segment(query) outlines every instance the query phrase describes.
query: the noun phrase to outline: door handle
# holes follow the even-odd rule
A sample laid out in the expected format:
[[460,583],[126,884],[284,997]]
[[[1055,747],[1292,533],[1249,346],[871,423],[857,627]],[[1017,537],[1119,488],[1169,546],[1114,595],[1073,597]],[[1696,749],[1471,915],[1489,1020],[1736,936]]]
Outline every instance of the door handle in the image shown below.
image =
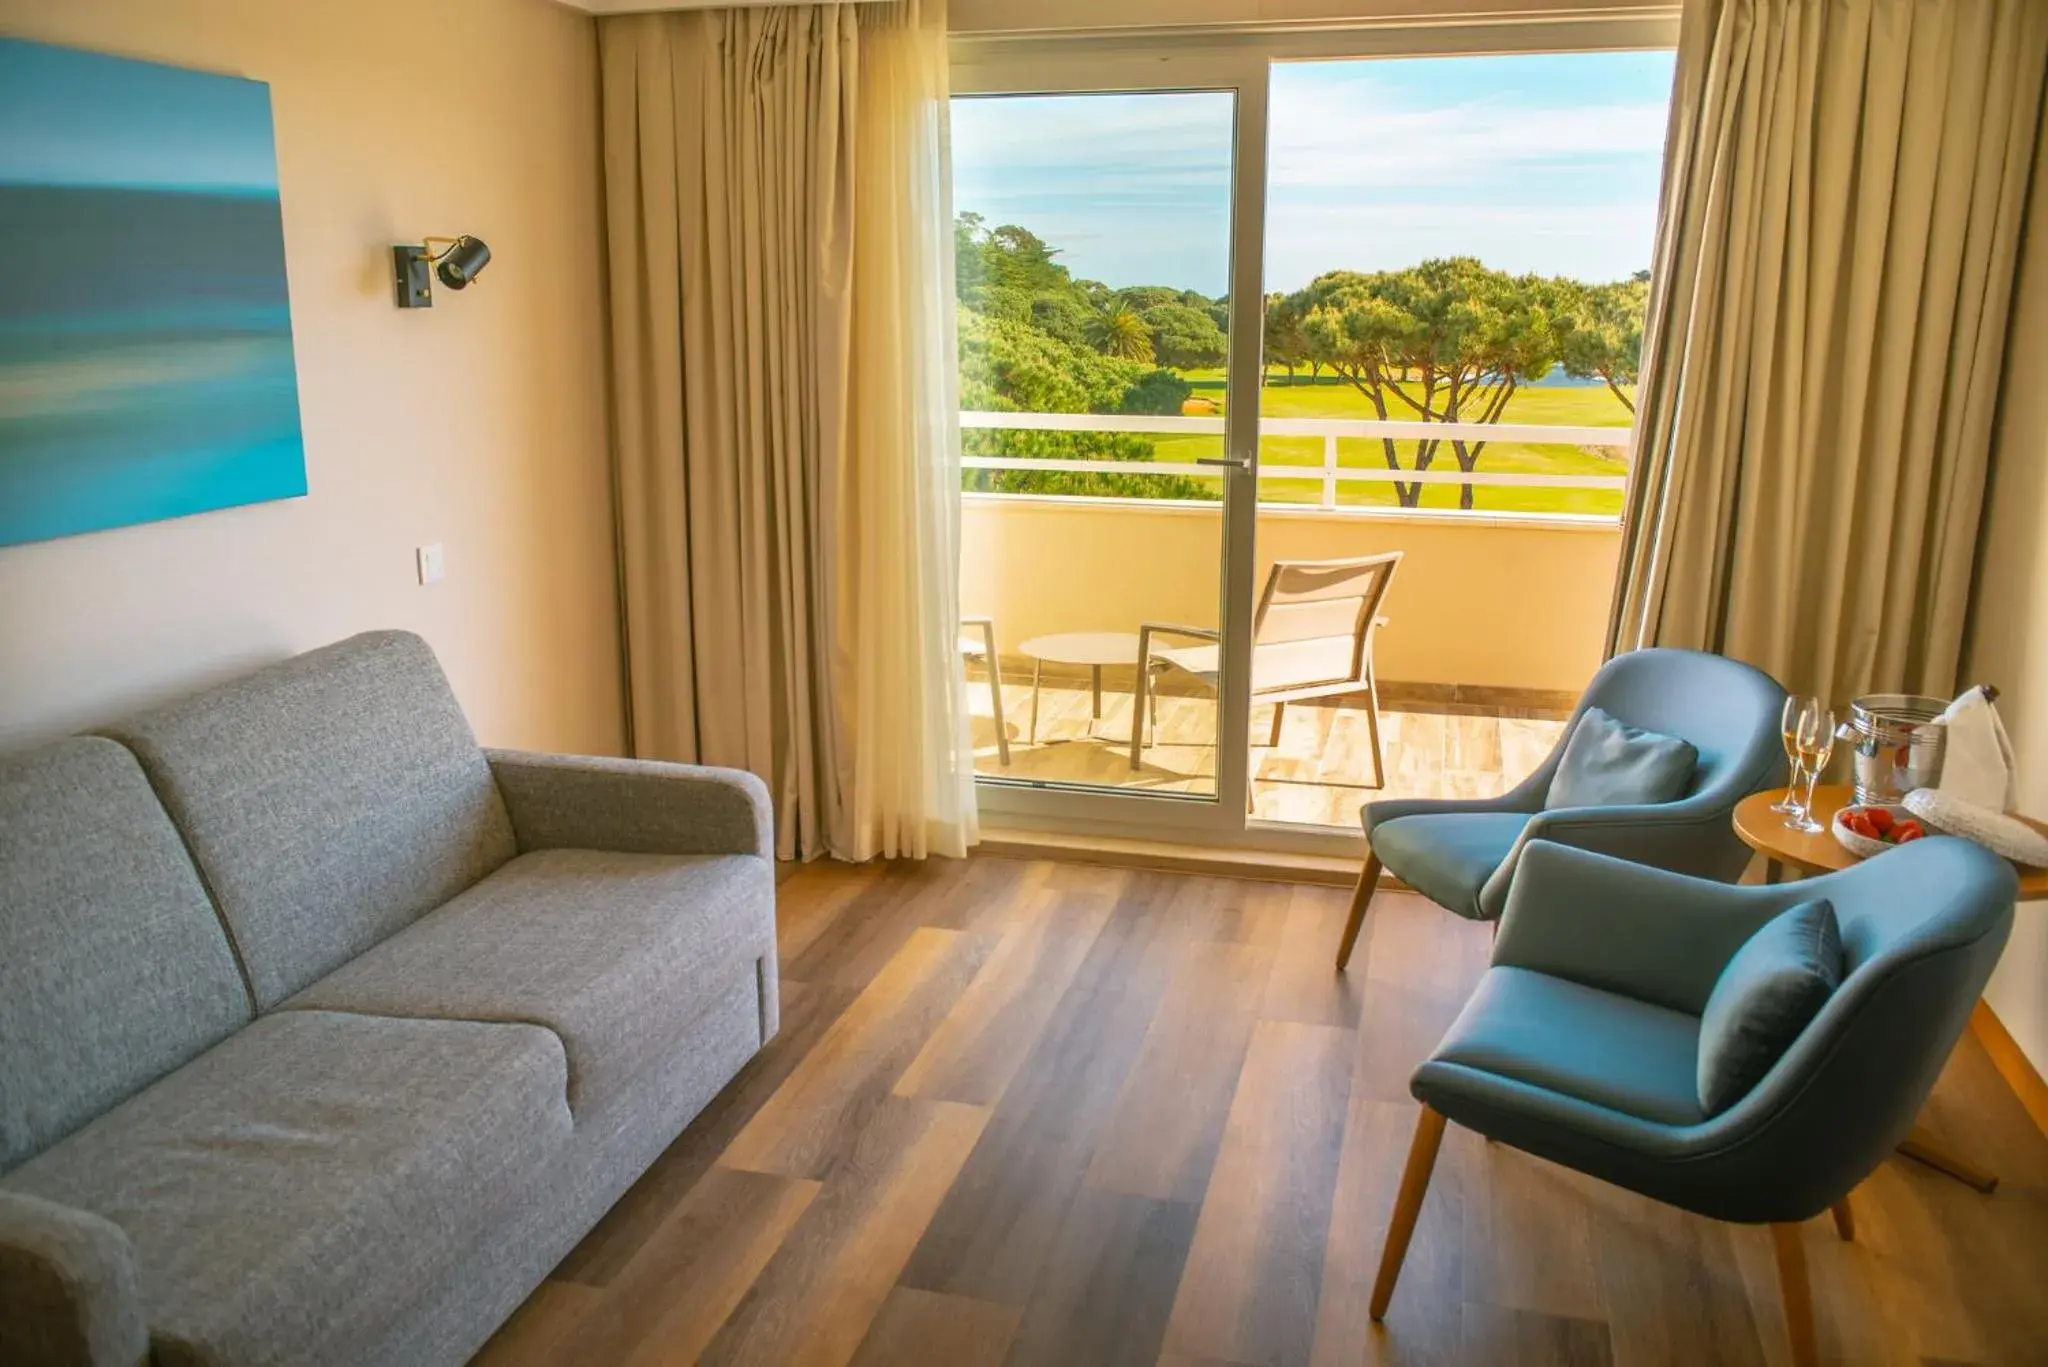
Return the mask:
[[1193,463],[1201,466],[1224,467],[1239,469],[1248,469],[1250,463],[1247,458],[1239,457],[1225,457],[1221,458],[1197,458]]

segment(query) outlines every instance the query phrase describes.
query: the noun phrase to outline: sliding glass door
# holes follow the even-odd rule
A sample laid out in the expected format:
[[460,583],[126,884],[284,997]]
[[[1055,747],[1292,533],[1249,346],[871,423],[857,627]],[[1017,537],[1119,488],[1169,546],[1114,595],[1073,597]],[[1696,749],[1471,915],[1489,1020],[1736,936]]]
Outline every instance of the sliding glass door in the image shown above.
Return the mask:
[[1558,716],[1599,662],[1628,440],[1673,34],[1665,20],[1312,33],[989,41],[955,47],[953,127],[964,473],[962,630],[987,823],[1335,853],[1355,846],[1357,808],[1377,796],[1483,796],[1510,786],[1557,741]]
[[1102,73],[1079,89],[956,90],[952,119],[964,498],[961,600],[977,763],[986,809],[1094,815],[1110,825],[1204,831],[1242,827],[1245,754],[1218,739],[1242,732],[1242,611],[1230,569],[1250,555],[1257,409],[1237,413],[1238,375],[1256,375],[1259,313],[1255,271],[1246,295],[1233,275],[1245,252],[1244,187],[1257,185],[1263,81],[1185,79],[1155,70]]

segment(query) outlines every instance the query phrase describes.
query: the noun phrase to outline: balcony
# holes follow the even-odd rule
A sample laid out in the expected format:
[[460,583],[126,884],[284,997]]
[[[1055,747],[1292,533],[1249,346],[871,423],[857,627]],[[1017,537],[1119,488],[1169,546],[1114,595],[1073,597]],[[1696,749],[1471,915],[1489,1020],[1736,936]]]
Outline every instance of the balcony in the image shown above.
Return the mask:
[[[1291,438],[1292,459],[1262,461],[1255,585],[1275,560],[1325,559],[1400,550],[1405,556],[1387,597],[1376,649],[1385,786],[1375,786],[1363,696],[1288,707],[1274,745],[1269,706],[1255,705],[1250,724],[1255,818],[1350,827],[1361,803],[1383,796],[1489,796],[1521,780],[1556,743],[1570,705],[1599,663],[1620,541],[1614,516],[1597,512],[1533,511],[1513,506],[1596,494],[1618,506],[1622,475],[1511,469],[1394,470],[1363,465],[1360,447],[1462,437],[1508,451],[1623,449],[1629,429],[1267,418],[1263,438]],[[1020,649],[1030,639],[1068,632],[1135,632],[1143,621],[1217,625],[1221,504],[1211,500],[968,492],[963,500],[962,611],[992,618],[997,635],[1009,762],[1001,762],[986,663],[968,663],[978,772],[988,778],[1213,793],[1217,708],[1205,690],[1162,680],[1154,742],[1133,770],[1128,751],[1135,669],[1105,667],[1099,718],[1088,670],[1037,664]],[[1221,454],[1221,418],[967,413],[962,428],[1137,433],[1206,439]],[[1191,460],[1103,461],[967,455],[967,472],[1011,470],[1173,474],[1216,486],[1216,470]],[[1471,487],[1477,509],[1405,507],[1361,501],[1394,485]],[[1034,671],[1040,672],[1036,738],[1030,727]],[[1297,454],[1321,447],[1317,464]]]

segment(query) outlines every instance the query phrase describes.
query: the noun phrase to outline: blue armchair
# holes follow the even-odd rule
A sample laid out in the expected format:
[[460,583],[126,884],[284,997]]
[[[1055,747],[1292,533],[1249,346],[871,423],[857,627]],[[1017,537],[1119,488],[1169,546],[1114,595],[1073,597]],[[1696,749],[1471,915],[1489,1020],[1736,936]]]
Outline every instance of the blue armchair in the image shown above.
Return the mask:
[[1779,726],[1785,693],[1767,674],[1724,656],[1654,647],[1617,656],[1599,669],[1572,715],[1571,726],[1593,705],[1626,724],[1690,741],[1699,754],[1690,790],[1678,800],[1661,804],[1544,809],[1565,744],[1561,743],[1527,779],[1500,797],[1468,800],[1396,799],[1368,803],[1360,813],[1369,847],[1336,959],[1339,971],[1347,966],[1383,867],[1432,900],[1464,918],[1498,920],[1524,849],[1534,840],[1553,841],[1675,871],[1728,881],[1739,878],[1752,853],[1733,833],[1731,813],[1742,797],[1783,782],[1786,769]]
[[[1441,1044],[1414,1074],[1410,1089],[1423,1106],[1370,1305],[1375,1321],[1385,1315],[1446,1121],[1630,1190],[1710,1218],[1772,1225],[1795,1365],[1813,1362],[1813,1329],[1797,1223],[1834,1208],[1842,1237],[1851,1236],[1846,1196],[1910,1131],[1999,956],[2012,925],[2017,879],[2007,862],[1968,842],[1938,837],[1915,842],[1839,873],[1777,886],[1727,886],[1541,842],[1528,846],[1500,927],[1491,967]],[[1784,909],[1817,896],[1831,900],[1841,931],[1845,976],[1822,1009],[1751,1091],[1716,1116],[1703,1116],[1696,1092],[1700,1014],[1724,966],[1754,931]]]

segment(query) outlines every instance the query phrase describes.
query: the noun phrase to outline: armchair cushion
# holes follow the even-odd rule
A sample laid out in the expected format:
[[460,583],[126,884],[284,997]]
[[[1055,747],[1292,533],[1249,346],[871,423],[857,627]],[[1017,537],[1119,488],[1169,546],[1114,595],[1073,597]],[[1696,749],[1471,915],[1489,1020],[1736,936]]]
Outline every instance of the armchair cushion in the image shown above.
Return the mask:
[[1370,845],[1385,867],[1427,898],[1462,916],[1473,919],[1485,918],[1480,906],[1480,892],[1514,846],[1530,816],[1520,812],[1458,811],[1397,817],[1371,826]]
[[1473,1073],[1502,1077],[1643,1120],[1668,1125],[1696,1125],[1702,1118],[1694,1079],[1700,1020],[1690,1015],[1525,969],[1497,966],[1486,973],[1466,1007],[1415,1080],[1417,1095],[1435,1105],[1437,1088],[1456,1093]]
[[1727,962],[1707,1002],[1700,1029],[1697,1081],[1700,1108],[1707,1115],[1717,1114],[1749,1092],[1763,1078],[1841,984],[1844,954],[1832,905],[1825,899],[1812,899],[1786,910],[1759,929]]
[[1625,724],[1595,705],[1586,707],[1571,731],[1544,802],[1547,809],[1654,804],[1671,801],[1683,795],[1691,782],[1699,753],[1688,741]]

